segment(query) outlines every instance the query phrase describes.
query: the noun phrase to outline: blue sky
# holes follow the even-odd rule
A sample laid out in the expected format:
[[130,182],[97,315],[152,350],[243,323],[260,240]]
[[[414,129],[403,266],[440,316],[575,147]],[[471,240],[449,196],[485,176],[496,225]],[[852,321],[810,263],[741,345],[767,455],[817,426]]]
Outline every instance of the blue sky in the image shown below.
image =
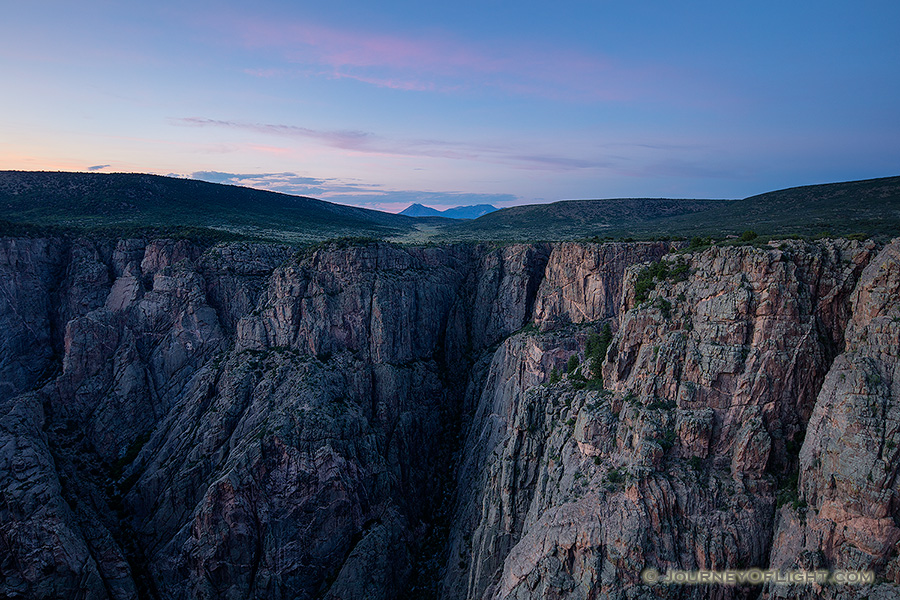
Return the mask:
[[38,2],[7,3],[0,26],[0,168],[153,172],[247,185],[393,211],[415,202],[440,207],[488,202],[501,206],[563,199],[649,196],[735,198],[790,186],[900,174],[900,3],[894,2],[504,2],[212,2]]

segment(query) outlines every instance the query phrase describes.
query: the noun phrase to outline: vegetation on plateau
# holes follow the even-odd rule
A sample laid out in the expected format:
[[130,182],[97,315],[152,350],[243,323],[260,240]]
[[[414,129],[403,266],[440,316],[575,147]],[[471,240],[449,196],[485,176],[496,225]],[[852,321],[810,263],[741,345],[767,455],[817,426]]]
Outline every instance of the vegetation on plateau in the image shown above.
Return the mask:
[[661,239],[690,241],[688,247],[695,250],[714,243],[758,243],[789,237],[845,237],[886,239],[900,235],[900,177],[808,186],[781,190],[739,200],[640,198],[565,201],[505,208],[472,220],[462,221],[437,217],[410,217],[326,202],[316,199],[188,179],[129,173],[84,173],[0,171],[0,236],[86,235],[112,237],[176,237],[202,241],[263,240],[302,245],[343,237],[361,237],[409,243],[556,241],[560,240],[627,241]]

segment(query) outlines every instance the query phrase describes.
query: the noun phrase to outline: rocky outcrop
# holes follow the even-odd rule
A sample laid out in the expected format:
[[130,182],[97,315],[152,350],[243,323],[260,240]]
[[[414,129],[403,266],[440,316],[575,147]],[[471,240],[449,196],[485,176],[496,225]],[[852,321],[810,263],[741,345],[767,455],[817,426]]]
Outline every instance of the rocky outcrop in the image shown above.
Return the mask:
[[5,597],[36,598],[70,597],[79,589],[85,598],[136,598],[135,587],[128,564],[109,532],[73,499],[69,499],[55,465],[47,434],[43,430],[47,422],[37,396],[27,393],[4,405],[4,413],[0,420],[0,488],[3,502],[0,508],[0,587]]
[[[900,483],[898,479],[900,430],[900,242],[886,247],[866,268],[851,298],[851,317],[847,331],[844,352],[836,358],[820,390],[799,457],[799,485],[794,502],[785,505],[779,512],[772,553],[772,564],[780,568],[833,568],[874,571],[881,582],[900,583]],[[829,586],[795,587],[769,589],[771,597],[841,598],[841,590]],[[889,597],[898,593],[898,586],[884,583],[866,592]]]
[[0,338],[0,401],[30,390],[51,365],[54,354],[52,318],[53,306],[53,290],[62,258],[62,244],[53,240],[5,239],[0,241],[0,327],[3,334]]
[[[101,242],[17,239],[0,242],[0,375],[0,592],[10,597],[165,598],[539,598],[709,597],[711,590],[643,586],[641,569],[820,566],[875,569],[887,594],[898,581],[895,428],[897,247],[842,241],[714,248],[674,254],[670,243],[402,247],[385,244],[329,245],[299,252],[265,244],[225,244],[209,248],[172,240]],[[605,321],[615,333],[602,369],[603,387],[586,365],[586,343]],[[760,589],[716,588],[715,598],[752,597]],[[669,267],[648,272],[645,265],[661,260]],[[580,366],[563,377],[572,356]]]
[[[448,598],[628,598],[665,596],[735,598],[755,595],[760,589],[733,587],[648,587],[640,579],[641,570],[789,567],[787,558],[778,561],[779,539],[806,540],[808,554],[829,546],[833,538],[775,528],[810,491],[802,474],[801,499],[796,496],[796,471],[807,459],[813,443],[839,448],[844,461],[824,465],[825,472],[854,472],[850,457],[861,457],[860,450],[839,441],[841,432],[819,436],[817,410],[833,428],[832,408],[822,402],[832,373],[844,362],[844,346],[853,347],[857,321],[871,322],[872,308],[861,310],[866,288],[876,289],[881,305],[893,307],[890,280],[867,283],[874,268],[883,274],[894,246],[878,253],[873,244],[838,242],[810,243],[788,242],[767,248],[722,248],[663,257],[666,269],[629,268],[617,328],[603,370],[604,391],[579,391],[576,377],[542,388],[551,367],[561,367],[570,354],[582,357],[578,335],[512,339],[495,355],[477,416],[467,435],[466,450],[481,465],[482,477],[461,478],[459,508],[447,566]],[[844,555],[828,556],[818,567],[880,569],[897,546],[892,470],[874,467],[879,476],[869,496],[845,487],[834,495],[850,506],[867,506],[866,521],[841,511],[844,519],[870,531],[864,547],[869,560],[849,559],[852,543],[844,542]],[[892,418],[875,415],[864,428],[851,418],[859,444],[881,449]],[[561,355],[541,368],[535,358],[549,352]],[[885,386],[880,407],[897,396]],[[797,543],[785,549],[784,557],[796,558]],[[832,592],[838,597],[856,592],[847,587]],[[639,279],[647,296],[636,299]],[[798,459],[808,421],[811,429]],[[897,361],[890,355],[883,360],[893,369]],[[888,372],[868,380],[889,381]],[[897,345],[884,338],[882,349]]]
[[[209,360],[212,351],[225,349],[225,341],[216,312],[206,302],[205,282],[196,267],[199,249],[187,243],[127,241],[104,245],[83,241],[4,240],[8,289],[0,313],[11,325],[2,338],[9,349],[8,372],[4,379],[18,390],[39,384],[38,392],[2,401],[6,422],[1,469],[6,510],[0,511],[0,537],[10,552],[0,571],[0,587],[8,596],[57,597],[79,591],[87,597],[131,598],[146,581],[133,568],[140,557],[128,538],[130,527],[116,481],[137,450],[172,407],[198,369]],[[55,365],[56,375],[41,385],[39,369],[52,375]],[[214,270],[214,253],[209,253],[207,271]]]
[[623,286],[622,268],[626,265],[659,259],[670,251],[671,244],[658,243],[605,244],[601,245],[568,243],[556,244],[552,249],[535,303],[534,321],[544,330],[564,324],[592,322],[615,318],[619,311]]

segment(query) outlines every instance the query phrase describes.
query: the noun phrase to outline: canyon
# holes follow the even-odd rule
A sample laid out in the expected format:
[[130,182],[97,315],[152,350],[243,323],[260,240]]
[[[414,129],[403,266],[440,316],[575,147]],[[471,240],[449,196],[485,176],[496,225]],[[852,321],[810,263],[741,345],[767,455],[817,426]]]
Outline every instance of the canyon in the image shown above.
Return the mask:
[[[332,242],[300,250],[277,244],[239,242],[202,246],[183,240],[48,238],[0,239],[0,597],[112,599],[263,598],[619,599],[680,598],[895,598],[900,596],[900,242],[830,239],[689,248],[679,242],[396,245],[383,242]],[[876,573],[869,585],[649,585],[640,576],[651,567],[663,573],[675,569],[856,569]],[[612,335],[593,371],[588,349],[607,325]]]

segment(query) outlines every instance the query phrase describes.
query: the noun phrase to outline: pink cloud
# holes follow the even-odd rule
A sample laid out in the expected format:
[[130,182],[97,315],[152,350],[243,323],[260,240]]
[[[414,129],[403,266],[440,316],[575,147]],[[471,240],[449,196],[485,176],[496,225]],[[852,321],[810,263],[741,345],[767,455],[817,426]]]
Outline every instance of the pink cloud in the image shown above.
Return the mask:
[[335,72],[333,76],[336,78],[342,78],[351,79],[381,87],[406,91],[438,91],[438,87],[434,82],[415,80],[410,79],[406,80],[386,78],[371,77],[349,73]]
[[0,148],[0,161],[3,165],[3,169],[18,170],[37,170],[60,171],[81,171],[85,170],[84,161],[76,159],[68,160],[59,160],[54,158],[40,157],[24,155],[17,153],[5,152]]
[[280,155],[289,155],[294,151],[289,148],[286,148],[274,146],[254,144],[249,144],[248,149],[265,154]]
[[314,57],[318,63],[336,67],[384,67],[419,70],[438,67],[445,71],[461,68],[493,72],[502,70],[503,62],[495,59],[487,60],[484,55],[454,43],[438,39],[417,39],[355,31],[340,30],[317,25],[301,24],[280,24],[257,21],[243,21],[242,36],[247,45],[258,47],[277,47],[285,51],[290,58],[298,62],[306,62]]
[[380,156],[423,157],[443,159],[476,161],[505,165],[528,170],[564,171],[609,167],[608,161],[581,157],[575,157],[539,152],[523,154],[520,149],[501,145],[470,143],[431,139],[389,139],[369,132],[350,130],[321,130],[286,124],[271,124],[192,117],[171,119],[172,124],[182,126],[226,128],[280,136],[303,140],[313,140],[326,146],[359,154]]
[[271,78],[283,76],[287,74],[287,71],[283,69],[270,68],[266,69],[258,68],[260,69],[244,69],[243,72],[254,77],[267,78]]
[[[406,91],[451,92],[492,89],[515,95],[537,96],[580,101],[625,100],[646,95],[659,75],[646,68],[625,67],[605,58],[565,49],[507,44],[501,48],[487,44],[478,44],[434,34],[427,37],[404,36],[345,30],[310,24],[275,23],[256,19],[235,21],[229,26],[246,46],[255,49],[278,51],[281,59],[299,65],[320,67],[319,74],[331,77],[352,79],[375,86]],[[282,70],[261,68],[247,71],[255,76],[268,77],[283,75]]]
[[205,127],[210,126],[252,130],[262,133],[292,137],[311,138],[322,142],[330,146],[350,150],[365,150],[369,147],[368,141],[373,135],[365,132],[348,130],[319,130],[291,125],[250,123],[193,117],[172,120],[176,124]]

